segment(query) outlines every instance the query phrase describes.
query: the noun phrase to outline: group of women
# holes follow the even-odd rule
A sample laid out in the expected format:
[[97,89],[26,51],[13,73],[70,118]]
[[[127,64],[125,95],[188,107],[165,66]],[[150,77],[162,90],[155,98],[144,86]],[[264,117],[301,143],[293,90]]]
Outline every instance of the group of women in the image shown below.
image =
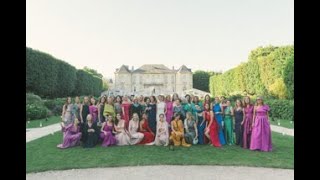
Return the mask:
[[198,96],[187,95],[184,97],[179,98],[178,94],[164,96],[160,94],[157,99],[155,96],[146,97],[110,96],[111,97],[101,96],[97,104],[94,97],[84,97],[82,104],[77,96],[74,102],[68,97],[62,111],[62,119],[63,143],[58,145],[59,148],[66,148],[81,145],[86,148],[93,147],[100,142],[102,146],[107,147],[114,145],[133,145],[137,144],[152,145],[162,145],[166,146],[171,143],[176,146],[180,146],[189,147],[196,144],[209,144],[215,147],[220,147],[227,144],[231,145],[235,144],[251,150],[272,151],[271,131],[268,114],[269,110],[269,106],[264,104],[262,98],[258,97],[254,106],[250,101],[250,97],[246,96],[243,100],[237,99],[233,108],[231,102],[223,97],[215,97],[212,103],[210,96],[206,95],[203,100],[199,100]]

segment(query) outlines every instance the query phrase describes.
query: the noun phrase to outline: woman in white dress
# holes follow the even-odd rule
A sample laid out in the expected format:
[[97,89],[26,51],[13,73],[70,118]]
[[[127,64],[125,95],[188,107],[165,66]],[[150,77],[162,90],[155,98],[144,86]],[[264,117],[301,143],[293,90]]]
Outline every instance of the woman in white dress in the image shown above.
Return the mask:
[[[156,111],[157,115],[156,113],[156,119],[158,123],[159,120],[159,115],[161,114],[165,114],[166,112],[166,103],[164,101],[164,97],[163,95],[159,95],[158,97],[159,101],[160,102],[158,102],[156,107],[157,107]],[[164,119],[165,120],[166,120],[165,116]]]
[[157,128],[155,140],[155,145],[160,146],[165,145],[163,146],[167,146],[169,143],[169,139],[168,124],[164,118],[165,117],[164,114],[160,114],[159,117],[159,121],[157,123]]
[[125,120],[121,119],[121,115],[118,113],[117,112],[115,124],[114,129],[115,127],[115,137],[117,141],[117,145],[121,146],[124,145],[129,145],[130,143],[130,139],[129,132],[126,130],[125,125]]
[[128,127],[130,139],[129,144],[132,145],[138,144],[144,137],[144,134],[139,132],[138,133],[139,123],[139,118],[137,113],[134,113],[132,118],[129,123],[129,129]]

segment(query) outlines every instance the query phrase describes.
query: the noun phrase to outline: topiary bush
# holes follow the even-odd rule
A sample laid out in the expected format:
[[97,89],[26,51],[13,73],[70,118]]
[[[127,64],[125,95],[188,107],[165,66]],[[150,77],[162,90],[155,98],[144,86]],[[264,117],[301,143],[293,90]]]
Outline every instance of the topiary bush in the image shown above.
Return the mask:
[[32,120],[46,118],[49,113],[49,111],[44,105],[36,104],[27,104],[26,107],[26,119],[28,120]]

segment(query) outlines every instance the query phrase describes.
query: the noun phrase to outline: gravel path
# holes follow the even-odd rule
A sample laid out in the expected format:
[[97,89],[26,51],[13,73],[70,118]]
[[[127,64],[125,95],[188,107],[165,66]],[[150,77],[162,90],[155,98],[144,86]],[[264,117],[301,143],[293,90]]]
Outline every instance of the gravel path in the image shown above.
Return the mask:
[[107,180],[107,179],[120,180],[132,179],[145,180],[153,179],[180,180],[198,179],[205,180],[254,180],[294,180],[294,170],[290,169],[259,168],[253,167],[224,166],[166,166],[162,165],[160,166],[140,166],[128,167],[106,168],[78,169],[59,171],[51,171],[36,173],[32,173],[26,174],[26,180],[56,180],[60,179],[65,180],[84,180],[88,179]]
[[58,124],[55,124],[39,128],[34,128],[26,129],[26,142],[30,142],[31,141],[42,137],[47,135],[61,130],[61,126],[60,123],[56,123]]
[[294,129],[291,129],[278,126],[274,125],[271,125],[271,130],[277,132],[282,133],[286,135],[294,136]]

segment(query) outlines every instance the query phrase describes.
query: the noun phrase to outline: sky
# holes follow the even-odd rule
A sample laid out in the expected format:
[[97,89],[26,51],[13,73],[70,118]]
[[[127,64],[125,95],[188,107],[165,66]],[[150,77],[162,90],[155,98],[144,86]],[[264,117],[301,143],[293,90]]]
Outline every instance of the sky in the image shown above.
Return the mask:
[[178,68],[183,64],[194,71],[198,70],[219,71],[223,72],[237,66],[242,62],[246,62],[250,51],[260,46],[275,45],[273,46],[290,45],[294,44],[294,0],[175,0],[26,0],[26,46],[50,54],[58,59],[63,60],[81,70],[85,66],[95,69],[105,77],[113,79],[115,70],[123,64],[136,68],[144,64],[163,64],[170,68]]

